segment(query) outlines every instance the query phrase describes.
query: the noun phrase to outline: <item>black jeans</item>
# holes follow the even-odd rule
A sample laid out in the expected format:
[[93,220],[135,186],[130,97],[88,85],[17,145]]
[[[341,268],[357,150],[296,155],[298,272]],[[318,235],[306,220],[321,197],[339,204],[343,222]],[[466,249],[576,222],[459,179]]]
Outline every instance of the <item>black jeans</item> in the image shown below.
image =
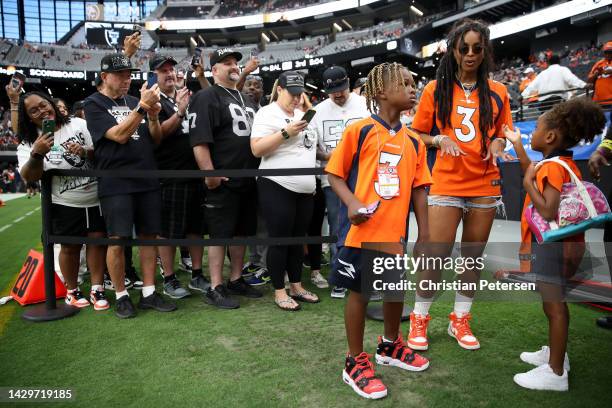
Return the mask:
[[[318,178],[316,181],[316,191],[314,197],[313,212],[310,224],[308,230],[308,236],[321,236],[323,222],[325,215],[326,202],[324,193],[321,187],[321,183]],[[321,270],[322,244],[308,244],[308,259],[310,263],[311,270]]]
[[[313,195],[296,193],[285,188],[274,181],[261,177],[257,181],[259,202],[264,220],[270,237],[297,237],[306,235],[310,222],[313,210]],[[291,246],[270,246],[267,255],[267,266],[271,276],[273,285],[276,290],[284,289],[284,275],[286,271],[290,282],[296,283],[301,281],[302,266],[304,253],[302,244]]]

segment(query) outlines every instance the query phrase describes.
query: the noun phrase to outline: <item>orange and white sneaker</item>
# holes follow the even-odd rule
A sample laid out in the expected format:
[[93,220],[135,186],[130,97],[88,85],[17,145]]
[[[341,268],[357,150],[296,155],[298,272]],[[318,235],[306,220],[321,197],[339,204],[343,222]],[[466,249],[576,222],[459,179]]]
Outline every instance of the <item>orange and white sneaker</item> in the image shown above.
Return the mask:
[[387,389],[383,382],[376,377],[373,365],[369,360],[370,356],[365,352],[363,352],[354,357],[347,355],[345,365],[345,367],[342,372],[342,380],[348,385],[360,396],[367,399],[379,399],[387,396]]
[[451,337],[455,338],[460,346],[465,349],[472,350],[480,349],[480,343],[472,333],[469,322],[472,314],[468,313],[459,318],[453,311],[449,316],[450,320],[448,328],[448,333]]
[[376,356],[375,356],[377,364],[393,366],[409,371],[423,371],[428,368],[430,363],[428,359],[416,353],[406,345],[400,335],[394,342],[384,341],[380,335],[378,338],[378,344]]
[[110,308],[110,305],[108,300],[105,295],[104,291],[97,290],[95,291],[91,291],[90,294],[90,301],[96,311],[106,310]]
[[411,349],[416,350],[428,350],[428,341],[427,336],[428,324],[431,318],[429,314],[425,316],[416,314],[414,312],[410,314],[410,327],[407,340],[407,344]]
[[89,306],[90,304],[79,288],[72,290],[68,290],[65,299],[65,303],[71,306],[82,308]]

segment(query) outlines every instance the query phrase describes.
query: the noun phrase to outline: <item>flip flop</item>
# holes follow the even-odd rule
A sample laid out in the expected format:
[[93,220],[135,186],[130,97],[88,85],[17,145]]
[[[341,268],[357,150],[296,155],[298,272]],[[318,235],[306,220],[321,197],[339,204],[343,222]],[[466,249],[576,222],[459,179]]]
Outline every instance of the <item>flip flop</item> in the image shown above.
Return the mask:
[[[297,301],[308,303],[318,303],[320,302],[320,298],[316,295],[311,292],[304,290],[304,291],[296,293],[297,294],[290,294],[290,297]],[[304,297],[307,296],[313,297],[316,299],[311,299]]]
[[282,305],[292,305],[293,303],[290,298],[285,300],[278,301],[276,300],[274,301],[278,308],[285,311],[297,311],[301,309],[301,307],[298,303],[296,307],[284,306]]

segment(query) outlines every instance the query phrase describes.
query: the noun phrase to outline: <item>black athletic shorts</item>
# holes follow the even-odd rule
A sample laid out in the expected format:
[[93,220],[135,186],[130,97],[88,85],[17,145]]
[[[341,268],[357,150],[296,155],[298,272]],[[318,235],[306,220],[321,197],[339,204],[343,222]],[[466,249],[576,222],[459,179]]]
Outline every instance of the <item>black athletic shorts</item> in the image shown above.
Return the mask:
[[204,201],[204,188],[201,181],[197,180],[196,182],[163,184],[161,188],[161,199],[162,203],[161,220],[161,236],[165,238],[176,239],[180,239],[185,238],[187,234],[204,235],[204,213],[203,209]]
[[83,237],[92,232],[106,232],[105,224],[100,205],[86,208],[73,207],[57,204],[52,204],[51,209],[51,218],[52,232],[54,235],[75,236],[79,236]]
[[257,190],[253,189],[245,192],[232,190],[223,185],[214,189],[206,191],[204,214],[205,212],[206,227],[209,234],[210,238],[217,238],[221,239],[245,236],[255,236],[257,228]]
[[116,237],[129,238],[133,236],[134,226],[137,235],[159,235],[161,231],[161,202],[159,190],[111,196],[99,198],[109,237]]
[[399,302],[403,301],[406,288],[400,285],[405,285],[405,271],[394,264],[384,264],[384,260],[396,256],[385,253],[367,249],[342,246],[338,248],[337,258],[332,268],[332,272],[330,276],[330,283],[336,286],[345,288],[362,294],[365,299],[369,299],[375,291],[382,293],[384,301]]

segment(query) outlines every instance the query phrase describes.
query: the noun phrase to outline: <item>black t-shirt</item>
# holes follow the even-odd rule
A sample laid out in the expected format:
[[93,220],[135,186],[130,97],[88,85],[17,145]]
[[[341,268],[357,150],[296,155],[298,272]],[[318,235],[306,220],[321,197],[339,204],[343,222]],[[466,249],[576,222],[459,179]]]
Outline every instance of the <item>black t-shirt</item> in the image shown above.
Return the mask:
[[[190,141],[189,130],[189,117],[186,116],[173,134],[171,134],[163,138],[161,143],[156,147],[154,152],[157,163],[159,169],[166,170],[198,170],[198,168]],[[178,107],[173,99],[162,94],[160,100],[162,108],[159,117],[160,123],[164,122],[174,115],[178,111]],[[181,179],[177,178],[169,178],[167,179],[160,179],[161,184],[182,183],[192,181],[196,181],[201,182],[201,180],[190,178]]]
[[[255,106],[248,97],[235,90],[224,88],[218,85],[214,85],[199,91],[193,96],[189,106],[190,132],[191,145],[208,144],[211,154],[211,158],[215,169],[258,169],[260,160],[253,156],[250,146],[251,127],[255,113]],[[254,178],[230,178],[230,180],[224,183],[229,188],[242,191],[254,188]]]
[[[139,100],[129,95],[114,100],[97,92],[84,99],[84,110],[88,128],[94,143],[94,169],[135,170],[157,170],[153,153],[153,142],[149,133],[147,122],[143,119],[137,130],[125,144],[120,144],[105,137],[106,132],[126,118],[137,105]],[[99,197],[150,191],[160,188],[158,178],[121,178],[101,177],[98,186],[98,193]]]

